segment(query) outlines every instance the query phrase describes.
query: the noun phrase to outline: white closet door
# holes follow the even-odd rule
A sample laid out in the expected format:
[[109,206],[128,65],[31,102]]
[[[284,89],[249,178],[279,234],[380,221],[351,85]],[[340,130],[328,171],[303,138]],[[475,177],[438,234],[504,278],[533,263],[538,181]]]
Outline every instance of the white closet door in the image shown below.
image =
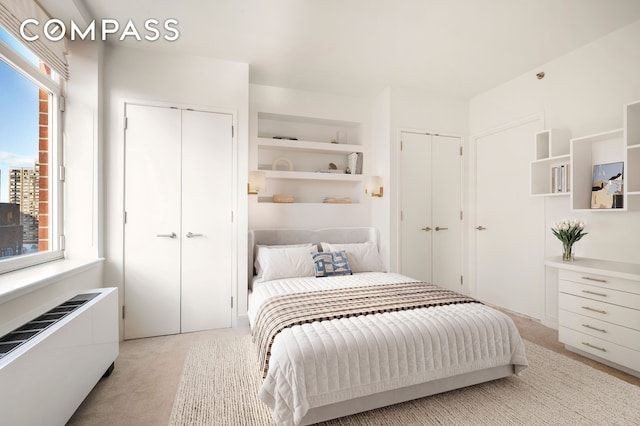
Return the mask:
[[232,170],[233,164],[232,115],[184,110],[182,118],[182,322],[182,332],[231,327],[232,247]]
[[461,159],[460,150],[461,142],[460,138],[434,135],[431,140],[432,154],[432,177],[431,198],[433,221],[433,251],[432,260],[433,266],[432,283],[457,291],[461,291],[462,259],[462,222],[460,218],[461,206]]
[[179,333],[180,329],[180,198],[181,148],[180,111],[174,109],[132,105],[126,105],[127,126],[125,137],[125,202],[126,218],[124,245],[124,294],[126,313],[124,321],[124,339]]
[[400,173],[401,177],[401,210],[402,214],[401,227],[401,247],[400,270],[402,274],[422,281],[431,282],[432,278],[432,235],[433,237],[431,210],[431,144],[429,135],[405,132],[401,132],[402,145]]
[[476,252],[476,296],[482,300],[536,318],[542,318],[544,286],[544,203],[540,198],[529,196],[529,163],[533,157],[533,137],[542,127],[541,120],[534,120],[476,139],[476,221],[475,226]]

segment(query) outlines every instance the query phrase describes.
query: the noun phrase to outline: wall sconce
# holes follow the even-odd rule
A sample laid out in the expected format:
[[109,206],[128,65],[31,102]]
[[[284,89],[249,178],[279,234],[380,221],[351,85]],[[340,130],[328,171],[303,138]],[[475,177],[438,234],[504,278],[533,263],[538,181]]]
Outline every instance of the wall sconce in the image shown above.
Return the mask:
[[256,195],[261,192],[266,192],[266,175],[264,171],[249,171],[248,192],[249,195]]
[[382,178],[379,176],[371,176],[368,180],[365,190],[365,194],[369,194],[373,197],[383,197],[383,189]]

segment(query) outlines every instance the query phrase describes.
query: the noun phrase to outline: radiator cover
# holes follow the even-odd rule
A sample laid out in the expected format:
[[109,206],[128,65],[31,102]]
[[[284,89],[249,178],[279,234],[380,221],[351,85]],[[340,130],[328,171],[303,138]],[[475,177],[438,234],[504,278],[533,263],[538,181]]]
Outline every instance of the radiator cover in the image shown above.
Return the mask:
[[64,425],[118,356],[118,297],[116,288],[102,288],[83,292],[0,338],[0,423],[22,425]]

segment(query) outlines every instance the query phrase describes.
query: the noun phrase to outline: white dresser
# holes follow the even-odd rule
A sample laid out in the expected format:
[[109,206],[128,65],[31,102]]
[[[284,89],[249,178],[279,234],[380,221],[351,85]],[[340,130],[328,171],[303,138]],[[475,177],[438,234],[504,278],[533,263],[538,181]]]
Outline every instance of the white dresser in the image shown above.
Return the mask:
[[559,268],[559,339],[568,349],[624,371],[640,378],[640,264],[633,264],[590,259],[578,259],[572,262],[564,262],[559,257],[546,259],[545,265]]

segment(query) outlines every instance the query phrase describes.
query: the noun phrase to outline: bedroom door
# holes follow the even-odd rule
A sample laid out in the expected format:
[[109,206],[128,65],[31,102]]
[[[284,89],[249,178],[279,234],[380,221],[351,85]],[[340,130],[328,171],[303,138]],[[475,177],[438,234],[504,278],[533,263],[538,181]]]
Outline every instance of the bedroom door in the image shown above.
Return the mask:
[[125,170],[124,321],[124,339],[145,337],[231,326],[232,244],[232,168],[233,160],[232,115],[226,114],[127,104],[126,108],[127,126],[125,136]]
[[402,132],[401,163],[401,239],[400,266],[402,274],[424,281],[431,282],[450,289],[460,290],[461,282],[462,249],[461,192],[461,141],[459,137],[455,137],[422,133]]
[[182,227],[181,332],[231,327],[231,294],[232,272],[231,264],[232,236],[232,166],[233,162],[232,119],[232,115],[197,111],[182,111]]
[[544,199],[529,196],[529,164],[533,156],[534,134],[542,129],[542,119],[533,119],[511,125],[475,140],[476,149],[475,170],[476,214],[474,227],[476,267],[475,296],[484,301],[536,318],[542,318],[544,290]]
[[180,111],[175,109],[127,105],[126,110],[128,120],[125,145],[125,204],[126,214],[124,248],[124,339],[180,333],[180,262],[181,258],[180,235],[180,221],[181,209],[180,202],[181,144]]

